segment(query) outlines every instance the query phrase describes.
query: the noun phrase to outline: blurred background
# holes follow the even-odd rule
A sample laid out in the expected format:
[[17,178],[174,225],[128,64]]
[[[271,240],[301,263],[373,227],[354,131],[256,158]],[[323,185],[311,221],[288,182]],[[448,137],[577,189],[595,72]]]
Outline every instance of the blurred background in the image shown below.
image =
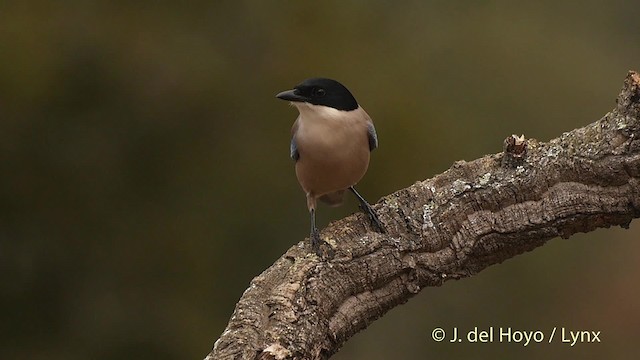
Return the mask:
[[[0,359],[202,359],[223,331],[236,303],[250,281],[308,233],[308,213],[289,158],[290,128],[298,112],[273,96],[310,76],[334,77],[348,86],[375,121],[380,140],[369,171],[358,188],[371,201],[446,170],[455,160],[470,160],[501,151],[503,138],[515,132],[544,141],[597,120],[612,108],[628,69],[640,70],[640,7],[629,1],[538,2],[477,1],[367,1],[288,2],[236,1],[6,1],[0,7]],[[640,226],[636,219],[629,230],[607,229],[562,240],[556,238],[541,248],[492,267],[471,278],[426,289],[403,306],[399,306],[348,342],[334,359],[499,358],[627,358],[636,353],[640,327],[639,286]],[[434,342],[430,336],[435,327],[465,331],[477,326],[549,332],[555,326],[575,330],[601,331],[601,344],[455,344]],[[351,198],[341,209],[320,208],[319,226],[358,210]]]

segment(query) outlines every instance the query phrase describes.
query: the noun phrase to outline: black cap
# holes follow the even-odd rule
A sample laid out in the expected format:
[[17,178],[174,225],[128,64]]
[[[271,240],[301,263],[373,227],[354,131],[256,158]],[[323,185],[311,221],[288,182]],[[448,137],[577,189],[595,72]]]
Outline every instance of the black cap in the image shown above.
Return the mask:
[[284,91],[276,95],[277,98],[294,102],[307,102],[316,105],[320,105],[330,107],[339,110],[350,111],[358,108],[358,103],[349,90],[342,84],[335,80],[324,78],[310,78],[295,86],[293,90]]

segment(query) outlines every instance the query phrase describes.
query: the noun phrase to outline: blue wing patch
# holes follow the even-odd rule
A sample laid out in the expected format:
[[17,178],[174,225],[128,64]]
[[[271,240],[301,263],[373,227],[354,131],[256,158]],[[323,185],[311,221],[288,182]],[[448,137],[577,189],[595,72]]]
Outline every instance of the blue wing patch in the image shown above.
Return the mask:
[[367,132],[370,151],[372,151],[376,148],[378,147],[378,143],[377,134],[374,126],[372,122],[367,123],[368,130],[368,134]]
[[296,139],[292,137],[290,144],[290,156],[292,160],[297,161],[299,158],[299,154],[295,140]]

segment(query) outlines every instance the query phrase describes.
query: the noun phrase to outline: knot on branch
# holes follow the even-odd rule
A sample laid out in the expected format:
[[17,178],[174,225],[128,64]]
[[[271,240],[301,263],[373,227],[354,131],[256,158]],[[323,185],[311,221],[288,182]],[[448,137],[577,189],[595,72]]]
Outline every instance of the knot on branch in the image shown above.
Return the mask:
[[617,110],[622,114],[637,118],[640,114],[640,74],[634,71],[629,71],[620,94],[616,100],[617,104]]
[[522,165],[527,153],[527,141],[524,135],[518,136],[514,134],[504,139],[503,154],[502,162],[501,164],[503,168],[515,168],[518,166]]

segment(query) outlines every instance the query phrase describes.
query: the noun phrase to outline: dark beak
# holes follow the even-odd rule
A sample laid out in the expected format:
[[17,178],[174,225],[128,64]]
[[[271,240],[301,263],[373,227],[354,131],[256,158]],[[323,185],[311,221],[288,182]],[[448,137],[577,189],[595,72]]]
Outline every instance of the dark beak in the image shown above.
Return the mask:
[[288,91],[284,91],[277,94],[276,97],[283,100],[295,102],[302,102],[306,101],[306,98],[297,94],[296,95],[296,90],[286,90]]

